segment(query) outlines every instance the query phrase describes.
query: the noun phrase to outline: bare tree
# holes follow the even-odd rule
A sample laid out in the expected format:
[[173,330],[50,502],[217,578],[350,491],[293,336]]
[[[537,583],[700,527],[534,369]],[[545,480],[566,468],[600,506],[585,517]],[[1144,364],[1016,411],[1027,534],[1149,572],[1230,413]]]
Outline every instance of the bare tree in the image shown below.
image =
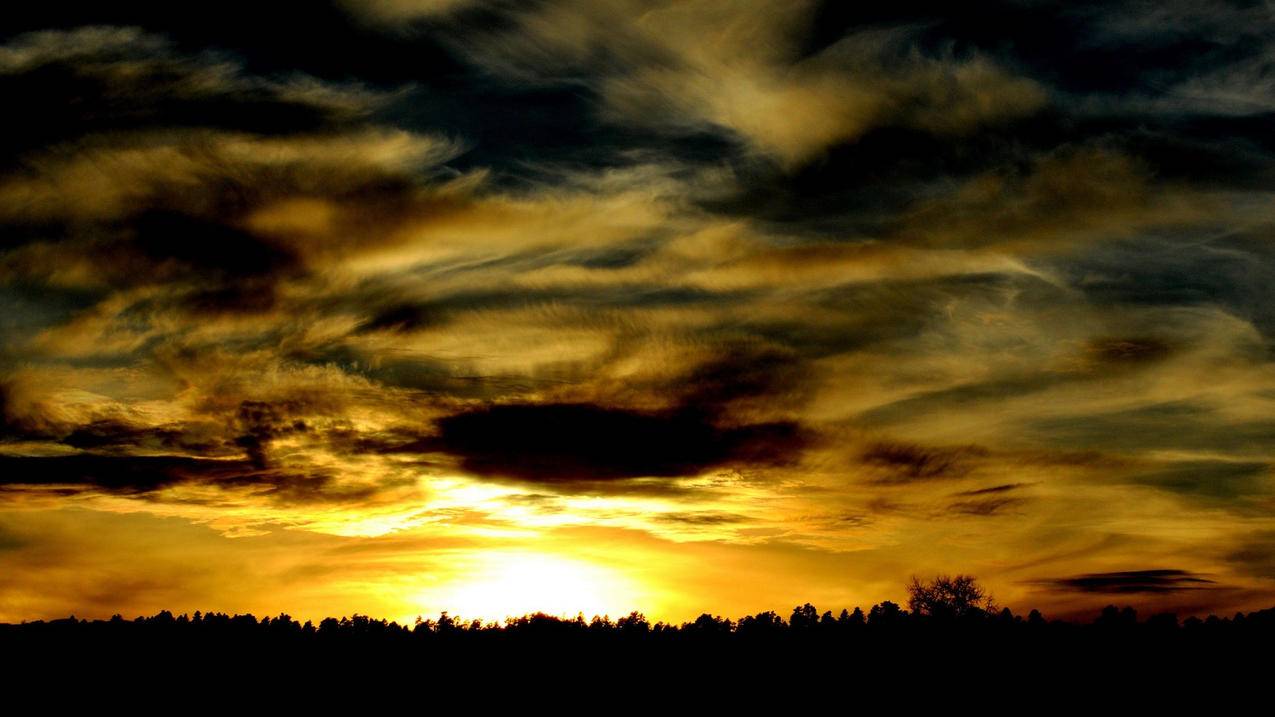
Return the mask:
[[990,594],[981,586],[973,576],[959,574],[954,576],[938,575],[933,580],[924,583],[914,576],[908,587],[909,595],[908,608],[915,614],[937,617],[959,618],[979,613],[995,613],[996,606]]

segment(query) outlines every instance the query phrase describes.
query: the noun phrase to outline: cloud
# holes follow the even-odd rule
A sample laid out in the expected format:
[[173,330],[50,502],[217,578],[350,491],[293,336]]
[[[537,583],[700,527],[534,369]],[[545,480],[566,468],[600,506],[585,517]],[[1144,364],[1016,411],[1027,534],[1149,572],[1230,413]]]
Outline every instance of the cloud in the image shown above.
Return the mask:
[[0,483],[0,494],[96,497],[120,497],[146,500],[158,505],[205,506],[215,512],[226,507],[248,504],[255,508],[254,514],[245,521],[248,525],[274,522],[312,505],[375,505],[381,496],[409,484],[403,480],[341,480],[315,467],[267,467],[255,458],[210,458],[171,454],[132,454],[120,451],[109,453],[84,452],[58,455],[22,455],[0,454],[0,465],[6,477]]
[[1158,594],[1210,589],[1216,585],[1215,581],[1189,571],[1176,569],[1151,569],[1143,570],[1089,574],[1057,579],[1048,583],[1053,587],[1065,590],[1089,593],[1120,594]]
[[137,494],[154,491],[177,483],[194,480],[214,481],[240,475],[249,469],[242,461],[192,458],[184,456],[125,456],[82,453],[62,456],[26,456],[0,455],[0,464],[6,477],[3,482],[6,487],[68,486],[74,488],[98,488],[106,491]]
[[0,140],[0,160],[11,168],[15,158],[43,146],[68,142],[93,134],[143,131],[148,129],[202,127],[269,135],[319,131],[358,122],[394,95],[357,84],[337,85],[296,72],[292,77],[264,77],[251,75],[231,56],[214,52],[185,54],[166,38],[135,27],[89,26],[66,30],[48,30],[19,35],[0,47],[0,89],[6,96],[22,98],[24,111],[14,119],[18,124]]
[[1001,515],[1008,508],[1020,505],[1024,501],[1016,498],[995,498],[990,499],[959,501],[953,503],[948,506],[947,510],[954,513],[973,516],[988,516]]
[[952,193],[918,203],[908,212],[898,233],[900,240],[949,247],[999,245],[1029,251],[1049,250],[1061,244],[1125,237],[1156,229],[1196,224],[1212,216],[1208,200],[1182,187],[1154,185],[1147,166],[1121,150],[1096,146],[1066,147],[1034,158],[1028,170],[1013,166],[972,177]]
[[1134,365],[1162,360],[1172,353],[1173,348],[1164,341],[1150,337],[1132,337],[1126,338],[1102,337],[1091,340],[1087,347],[1095,362],[1104,364],[1125,365]]
[[346,7],[350,13],[381,22],[396,23],[409,22],[444,17],[455,12],[484,4],[487,0],[340,0],[340,4]]
[[706,470],[734,465],[766,466],[790,463],[799,453],[805,438],[796,424],[784,422],[724,426],[715,424],[714,417],[688,408],[659,412],[643,412],[585,404],[539,404],[498,405],[446,416],[437,421],[438,437],[425,442],[426,447],[456,456],[465,470],[478,476],[505,477],[545,483],[651,477],[693,477]]
[[1027,484],[1021,483],[1012,483],[965,491],[956,494],[962,496],[979,496],[1003,494],[1020,489]]
[[[1223,412],[1208,404],[1190,401],[1168,401],[1109,411],[1086,412],[1082,415],[1042,417],[1024,426],[1024,430],[1039,435],[1054,444],[1069,444],[1082,449],[1129,451],[1159,449],[1170,450],[1225,451],[1236,457],[1265,455],[1270,441],[1275,435],[1275,422],[1258,417],[1233,421]],[[1232,471],[1249,472],[1243,465],[1234,464],[1229,469],[1218,465],[1224,474]]]
[[545,82],[570,76],[594,88],[602,100],[602,117],[616,124],[651,127],[674,133],[720,129],[740,137],[749,147],[791,169],[804,164],[836,144],[855,141],[877,126],[906,126],[943,135],[962,135],[981,125],[1004,122],[1032,114],[1046,103],[1046,94],[1034,81],[1010,73],[987,57],[928,56],[908,41],[916,28],[900,27],[856,31],[814,54],[804,55],[799,39],[811,29],[814,3],[758,0],[742,5],[711,0],[643,6],[621,0],[591,3],[558,0],[514,15],[514,28],[461,45],[478,64],[500,75]]
[[[516,543],[682,572],[670,591],[694,584],[730,603],[788,599],[749,555],[765,554],[816,594],[882,600],[912,571],[969,569],[1011,603],[1040,579],[1046,599],[1086,605],[1103,594],[1050,584],[1128,565],[1175,565],[1190,578],[1236,582],[1235,593],[1196,591],[1215,604],[1248,600],[1265,586],[1264,536],[1270,529],[1275,253],[1270,247],[1275,149],[1264,121],[1265,8],[1167,2],[1147,11],[1009,2],[959,9],[800,2],[442,2],[393,1],[311,7],[303,34],[288,8],[207,9],[95,9],[96,26],[37,4],[20,11],[0,46],[0,88],[16,110],[0,145],[0,445],[7,483],[0,506],[28,515],[121,515],[119,531],[165,515],[234,535],[287,553],[329,535],[382,536],[388,546],[350,578],[346,556],[308,556],[289,595],[345,580],[364,596],[372,585],[417,610],[422,551],[434,551],[449,580],[467,571],[458,552]],[[33,556],[29,593],[51,593],[53,561]]]
[[906,482],[963,477],[969,473],[980,459],[989,455],[987,449],[977,446],[951,447],[927,447],[914,444],[891,442],[878,442],[868,446],[858,458],[867,467],[878,469],[884,474],[877,480],[884,483]]
[[1009,509],[1023,506],[1028,500],[1020,494],[1026,483],[1008,483],[988,487],[961,491],[953,495],[959,499],[950,503],[946,508],[946,512],[953,514],[984,517],[1002,515]]
[[[457,152],[456,144],[444,139],[420,136],[399,130],[367,128],[341,133],[269,137],[212,130],[142,133],[91,139],[75,144],[55,146],[26,160],[24,171],[10,175],[0,185],[0,217],[37,227],[48,222],[108,221],[126,219],[150,208],[201,216],[237,219],[265,233],[308,228],[287,211],[319,213],[312,221],[323,221],[321,199],[354,195],[374,200],[380,192],[409,196],[417,181],[409,172],[446,160]],[[66,196],[77,196],[78,202],[65,202]]]
[[1193,460],[1167,462],[1153,470],[1134,474],[1128,479],[1134,482],[1204,499],[1216,499],[1240,508],[1249,500],[1270,495],[1272,488],[1270,484],[1271,465],[1264,462],[1229,460],[1223,461]]

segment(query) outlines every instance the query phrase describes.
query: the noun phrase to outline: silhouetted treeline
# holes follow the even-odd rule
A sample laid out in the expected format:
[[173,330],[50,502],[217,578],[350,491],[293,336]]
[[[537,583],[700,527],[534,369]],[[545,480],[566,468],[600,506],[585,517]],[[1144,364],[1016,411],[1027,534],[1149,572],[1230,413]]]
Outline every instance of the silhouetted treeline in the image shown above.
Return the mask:
[[623,645],[629,647],[778,645],[783,644],[852,646],[858,641],[925,641],[951,638],[1052,643],[1119,640],[1130,644],[1228,639],[1263,641],[1275,638],[1275,608],[1220,617],[1178,619],[1173,613],[1154,614],[1142,621],[1134,608],[1109,606],[1090,624],[1046,619],[1035,609],[1025,617],[1005,608],[993,613],[976,609],[960,616],[922,614],[886,600],[867,610],[820,611],[809,603],[797,607],[786,617],[770,610],[735,620],[707,614],[685,623],[652,622],[638,611],[622,617],[566,618],[537,613],[498,622],[459,619],[444,613],[436,619],[420,619],[410,626],[363,615],[301,622],[285,614],[260,619],[250,614],[201,613],[174,615],[168,611],[127,620],[118,615],[108,620],[61,619],[0,625],[0,644],[65,641],[131,644],[177,642],[194,644],[295,646],[349,646],[422,649],[529,644]]
[[198,683],[221,694],[255,694],[258,689],[304,691],[309,699],[394,694],[371,685],[427,686],[489,705],[494,700],[616,699],[628,691],[645,702],[663,702],[662,689],[689,695],[705,709],[722,709],[722,702],[753,704],[760,695],[784,703],[792,699],[816,702],[831,688],[943,701],[950,695],[1078,702],[1116,694],[1142,710],[1148,701],[1176,704],[1183,690],[1203,693],[1210,702],[1267,684],[1272,664],[1269,646],[1275,643],[1275,608],[1220,618],[1178,620],[1168,613],[1139,620],[1134,609],[1110,606],[1092,623],[1048,621],[1035,610],[1025,616],[974,608],[959,615],[911,611],[889,601],[867,610],[822,611],[806,603],[785,616],[769,611],[733,620],[706,614],[680,625],[650,620],[637,612],[618,618],[564,618],[536,613],[498,623],[458,620],[447,614],[405,625],[361,615],[302,622],[285,615],[273,617],[203,613],[103,620],[64,619],[0,625],[0,653],[9,658],[0,676],[16,686],[51,675],[88,696],[143,683],[147,694],[185,700],[190,685]]

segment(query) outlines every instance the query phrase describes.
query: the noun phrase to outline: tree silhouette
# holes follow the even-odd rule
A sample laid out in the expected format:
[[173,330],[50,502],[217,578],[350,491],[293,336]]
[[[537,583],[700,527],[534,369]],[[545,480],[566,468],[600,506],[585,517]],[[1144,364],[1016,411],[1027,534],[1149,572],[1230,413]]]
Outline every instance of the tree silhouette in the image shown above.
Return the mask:
[[923,583],[914,576],[908,586],[909,596],[908,605],[913,614],[937,618],[957,619],[996,612],[996,607],[990,595],[981,587],[973,576],[959,574],[954,576],[939,575],[927,583]]
[[806,630],[814,628],[817,624],[819,619],[819,614],[817,609],[810,603],[806,603],[802,605],[794,608],[789,620],[789,625],[795,630]]

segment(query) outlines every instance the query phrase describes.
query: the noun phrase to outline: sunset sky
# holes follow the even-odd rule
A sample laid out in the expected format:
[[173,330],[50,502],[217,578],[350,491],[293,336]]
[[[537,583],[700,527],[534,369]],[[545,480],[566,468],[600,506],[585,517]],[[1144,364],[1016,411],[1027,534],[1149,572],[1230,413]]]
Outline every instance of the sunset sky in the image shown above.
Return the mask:
[[374,0],[259,2],[193,0],[150,9],[132,2],[29,2],[5,8],[0,30],[0,510],[0,622],[209,610],[314,618],[356,613],[406,621],[443,612],[492,620],[536,610],[686,621],[703,612],[734,616],[810,602],[825,610],[904,599],[907,579],[942,572],[976,574],[1002,605],[1067,618],[1113,603],[1191,614],[1275,606],[1275,6],[1261,2],[806,2],[802,0]]

